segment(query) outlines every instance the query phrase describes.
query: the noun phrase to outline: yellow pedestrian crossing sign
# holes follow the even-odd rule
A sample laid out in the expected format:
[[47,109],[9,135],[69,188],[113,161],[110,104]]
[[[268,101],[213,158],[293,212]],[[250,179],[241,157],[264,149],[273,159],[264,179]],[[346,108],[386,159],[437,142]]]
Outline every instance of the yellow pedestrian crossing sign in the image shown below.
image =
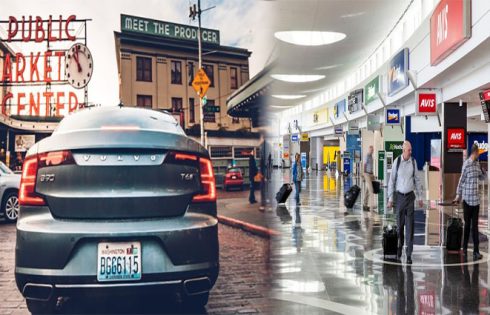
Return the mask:
[[203,68],[202,68],[200,69],[199,69],[194,78],[192,85],[194,89],[201,98],[203,98],[206,94],[209,87],[211,83]]

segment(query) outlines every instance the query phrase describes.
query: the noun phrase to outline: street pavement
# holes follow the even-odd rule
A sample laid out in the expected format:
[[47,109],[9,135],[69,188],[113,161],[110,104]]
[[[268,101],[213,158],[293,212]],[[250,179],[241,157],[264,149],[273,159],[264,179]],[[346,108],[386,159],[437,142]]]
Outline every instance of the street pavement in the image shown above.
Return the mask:
[[[270,275],[269,262],[270,251],[268,239],[251,234],[239,229],[220,224],[219,229],[220,251],[220,274],[216,284],[211,292],[209,302],[205,309],[197,310],[188,308],[176,302],[170,296],[157,299],[149,297],[131,297],[115,301],[107,301],[95,300],[85,301],[74,299],[63,301],[58,311],[64,313],[146,313],[150,314],[159,313],[173,314],[178,313],[223,314],[247,314],[262,313],[271,314],[273,305],[268,295],[272,279]],[[0,314],[29,314],[24,301],[15,284],[14,273],[15,225],[3,223],[0,218]],[[244,194],[248,197],[248,191],[243,192],[219,192],[219,197],[226,201],[218,206],[226,205],[225,213],[233,212],[233,206],[238,207],[237,212],[242,211],[245,204],[242,199]],[[247,209],[247,211],[255,211],[259,213],[258,209]]]

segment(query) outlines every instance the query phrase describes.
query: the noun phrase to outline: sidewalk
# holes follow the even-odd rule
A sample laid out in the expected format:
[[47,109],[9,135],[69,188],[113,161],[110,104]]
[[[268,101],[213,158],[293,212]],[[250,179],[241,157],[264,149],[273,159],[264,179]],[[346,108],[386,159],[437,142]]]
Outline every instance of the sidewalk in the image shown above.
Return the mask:
[[268,222],[270,222],[271,210],[266,208],[264,211],[259,210],[260,206],[260,202],[251,205],[246,198],[226,198],[226,199],[217,199],[218,213],[218,219],[220,223],[236,227],[256,235],[269,238],[272,236],[278,235],[278,232],[269,227]]

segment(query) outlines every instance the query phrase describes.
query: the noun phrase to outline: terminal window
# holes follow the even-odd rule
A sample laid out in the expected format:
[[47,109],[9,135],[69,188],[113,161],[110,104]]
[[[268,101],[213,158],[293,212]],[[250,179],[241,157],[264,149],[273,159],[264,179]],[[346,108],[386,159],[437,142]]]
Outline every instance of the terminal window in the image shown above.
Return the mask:
[[238,71],[236,67],[231,67],[230,70],[230,85],[231,89],[237,89],[238,87]]
[[172,98],[171,101],[172,105],[172,109],[170,110],[174,113],[177,113],[182,111],[183,107],[183,103],[182,98]]
[[137,76],[136,80],[139,81],[151,82],[152,80],[152,60],[151,58],[143,57],[137,57],[136,60],[136,68],[137,66],[136,72]]
[[153,108],[152,107],[152,96],[150,95],[137,95],[137,107]]
[[191,86],[194,78],[194,63],[192,62],[188,62],[187,67],[188,65],[188,85]]
[[210,87],[214,87],[214,69],[213,65],[203,65],[203,68],[210,81]]
[[189,119],[190,123],[194,123],[195,121],[195,99],[193,98],[189,98]]
[[182,65],[180,61],[171,61],[171,84],[182,84]]
[[210,149],[210,153],[212,158],[232,158],[232,147],[230,146],[212,146]]

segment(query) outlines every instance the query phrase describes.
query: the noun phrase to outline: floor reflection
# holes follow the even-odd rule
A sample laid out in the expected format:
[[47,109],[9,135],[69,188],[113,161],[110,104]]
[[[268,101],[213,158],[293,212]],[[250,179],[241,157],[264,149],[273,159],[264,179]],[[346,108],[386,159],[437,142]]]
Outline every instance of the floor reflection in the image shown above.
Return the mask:
[[[375,198],[377,212],[364,212],[361,208],[362,193],[353,209],[345,209],[343,202],[343,193],[355,184],[362,185],[361,181],[354,177],[335,177],[334,173],[314,172],[307,177],[301,195],[301,206],[297,206],[291,197],[285,207],[276,209],[276,215],[270,225],[281,233],[280,237],[271,239],[274,278],[272,296],[276,296],[278,300],[276,313],[287,314],[305,313],[310,314],[325,314],[334,313],[353,314],[357,313],[388,314],[446,314],[459,313],[466,314],[485,313],[490,311],[488,260],[489,256],[485,255],[484,260],[476,262],[470,261],[466,263],[460,254],[447,254],[443,247],[447,222],[452,214],[452,209],[428,203],[426,209],[415,209],[415,243],[412,266],[383,263],[381,250],[382,226],[395,222],[393,210],[387,209],[384,190]],[[480,222],[481,241],[480,248],[483,253],[488,253],[488,211],[481,211]],[[269,192],[275,193],[283,182],[289,180],[287,172],[275,171]]]

